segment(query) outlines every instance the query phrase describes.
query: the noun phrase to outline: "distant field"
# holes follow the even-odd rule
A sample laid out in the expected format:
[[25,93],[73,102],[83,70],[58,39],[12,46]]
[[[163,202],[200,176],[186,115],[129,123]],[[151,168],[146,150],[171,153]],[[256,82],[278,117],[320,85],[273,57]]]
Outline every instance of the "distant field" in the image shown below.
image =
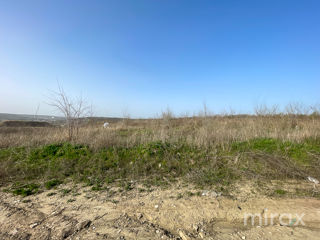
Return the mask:
[[0,122],[0,127],[12,127],[16,128],[21,127],[49,127],[53,125],[48,122],[42,121],[27,121],[9,120],[11,121],[5,120],[7,121]]
[[61,120],[64,118],[54,116],[38,115],[19,114],[12,114],[4,113],[0,113],[0,121],[11,120],[35,121],[48,121]]
[[[64,121],[65,118],[63,117],[56,116],[40,115],[36,115],[20,114],[16,114],[0,113],[0,122],[3,121],[11,120],[16,121],[42,121],[53,122],[57,121],[59,122]],[[90,119],[93,119],[97,121],[106,121],[115,122],[121,120],[122,120],[122,118],[102,117],[93,117]]]

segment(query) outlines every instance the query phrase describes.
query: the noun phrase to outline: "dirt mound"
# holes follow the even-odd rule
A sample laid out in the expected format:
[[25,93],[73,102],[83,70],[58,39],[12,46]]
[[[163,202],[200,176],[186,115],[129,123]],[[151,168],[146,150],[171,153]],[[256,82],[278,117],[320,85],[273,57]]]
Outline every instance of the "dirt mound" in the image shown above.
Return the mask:
[[10,120],[6,121],[2,121],[4,122],[0,123],[0,127],[48,127],[53,126],[50,123],[42,121],[19,121]]

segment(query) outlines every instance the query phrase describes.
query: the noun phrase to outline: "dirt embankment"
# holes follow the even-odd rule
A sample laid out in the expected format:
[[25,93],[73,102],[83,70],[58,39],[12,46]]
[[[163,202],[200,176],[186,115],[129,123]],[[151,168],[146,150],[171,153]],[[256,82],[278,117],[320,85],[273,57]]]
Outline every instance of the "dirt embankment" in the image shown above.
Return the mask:
[[[277,239],[319,239],[320,233],[320,200],[313,198],[273,198],[253,193],[252,189],[240,186],[235,193],[228,196],[212,191],[199,191],[189,188],[179,186],[165,190],[155,189],[151,191],[139,191],[139,188],[126,192],[120,192],[115,189],[96,192],[87,187],[68,185],[61,185],[58,189],[46,191],[39,194],[23,198],[2,192],[0,196],[0,239],[183,239]],[[247,226],[244,221],[245,214],[255,214],[262,216],[261,225],[256,215],[252,226],[252,217],[247,217]],[[72,191],[65,191],[66,187]],[[270,222],[273,215],[273,223]]]

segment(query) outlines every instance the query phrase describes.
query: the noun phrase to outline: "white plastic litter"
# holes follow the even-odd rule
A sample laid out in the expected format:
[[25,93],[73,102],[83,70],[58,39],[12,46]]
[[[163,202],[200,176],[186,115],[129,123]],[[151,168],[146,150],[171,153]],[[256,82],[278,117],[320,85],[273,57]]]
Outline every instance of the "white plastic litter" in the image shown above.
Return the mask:
[[308,178],[307,179],[311,182],[315,184],[319,184],[319,180],[316,179],[312,177],[308,176]]

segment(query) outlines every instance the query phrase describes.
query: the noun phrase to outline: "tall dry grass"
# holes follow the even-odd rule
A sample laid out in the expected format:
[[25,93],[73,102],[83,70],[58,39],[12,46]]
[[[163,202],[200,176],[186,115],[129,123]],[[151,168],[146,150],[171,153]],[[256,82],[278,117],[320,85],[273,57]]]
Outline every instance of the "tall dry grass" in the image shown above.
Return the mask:
[[[320,116],[316,114],[312,115],[282,114],[249,115],[219,116],[211,116],[174,118],[171,114],[165,114],[163,118],[155,119],[143,119],[139,120],[131,119],[115,122],[110,124],[110,128],[104,130],[102,121],[92,121],[81,126],[78,137],[73,141],[76,143],[87,145],[94,149],[111,146],[132,146],[137,144],[155,141],[160,141],[173,142],[184,141],[188,144],[205,147],[217,145],[228,146],[229,143],[236,141],[244,141],[256,138],[272,138],[299,142],[307,138],[318,138],[320,134]],[[0,148],[5,148],[19,146],[37,146],[54,143],[68,141],[68,130],[60,126],[55,127],[36,128],[24,127],[0,127]]]

